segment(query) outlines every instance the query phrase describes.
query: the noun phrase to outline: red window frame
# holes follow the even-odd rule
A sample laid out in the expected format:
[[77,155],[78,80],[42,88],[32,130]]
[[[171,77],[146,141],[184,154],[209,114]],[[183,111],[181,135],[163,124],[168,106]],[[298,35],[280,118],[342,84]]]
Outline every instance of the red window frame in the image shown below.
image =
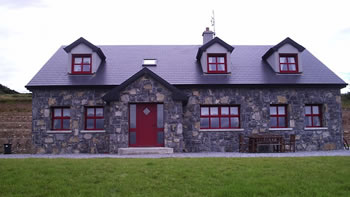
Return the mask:
[[[207,57],[207,69],[208,73],[227,73],[227,61],[226,54],[208,54]],[[225,68],[225,70],[223,71],[219,71],[218,68],[219,64],[224,64]],[[224,63],[219,63],[218,60],[219,57],[224,57]],[[210,65],[215,65],[216,69],[217,70],[210,70]],[[209,58],[215,58],[215,62],[211,63],[209,63]]]
[[[311,126],[306,125],[306,127],[310,128],[315,127],[322,127],[322,109],[321,105],[315,104],[317,105],[305,105],[305,107],[309,107],[311,108],[310,111],[312,113],[308,114],[305,111],[305,118],[310,117],[311,117]],[[315,125],[314,121],[314,117],[318,117],[319,119],[320,124],[319,126]],[[318,107],[318,113],[315,113],[313,109],[313,107]]]
[[[270,119],[271,121],[271,117],[276,117],[277,122],[277,126],[271,126],[270,124],[270,128],[286,128],[288,127],[287,122],[288,124],[287,117],[287,106],[285,105],[270,105]],[[279,119],[279,118],[283,117],[284,117],[285,120],[284,123],[285,126],[281,126]],[[279,111],[279,107],[284,107],[284,114],[281,114]],[[271,108],[275,108],[276,112],[276,114],[271,114]]]
[[[296,54],[279,54],[279,65],[280,73],[297,73],[299,72],[298,65],[298,55]],[[290,62],[288,62],[288,58],[289,58],[292,57],[294,58],[294,63]],[[291,70],[290,67],[291,65],[295,65],[296,70]],[[282,70],[282,65],[286,65],[287,66],[287,70]],[[286,62],[281,62],[281,58],[283,57],[286,58]]]
[[[96,120],[99,119],[103,119],[104,121],[104,107],[98,106],[99,107],[95,106],[97,107],[85,107],[85,130],[102,130],[105,128],[97,128],[96,125]],[[88,120],[93,120],[94,123],[93,128],[87,128],[87,124]],[[94,113],[93,116],[88,116],[88,109],[94,109]],[[102,109],[102,116],[97,116],[96,113],[96,109]]]
[[[52,130],[70,130],[70,128],[66,129],[63,128],[63,121],[66,120],[70,120],[70,115],[68,116],[64,116],[64,112],[63,114],[64,109],[71,109],[68,107],[53,107],[52,110],[52,124],[51,126]],[[60,128],[54,128],[54,124],[55,120],[60,120]],[[60,109],[61,115],[59,116],[55,116],[55,110],[58,110],[56,109]]]
[[[74,74],[91,74],[92,72],[92,55],[90,54],[73,54],[72,57],[72,64],[71,73]],[[85,65],[89,65],[90,68],[89,71],[83,71],[84,64]],[[84,63],[83,58],[90,58],[90,59],[89,63]],[[81,71],[74,71],[74,68],[77,66],[79,66]],[[81,58],[81,62],[79,63],[75,62],[76,58]]]
[[[240,110],[240,106],[238,105],[223,105],[225,106],[219,105],[202,105],[204,106],[200,106],[200,119],[204,118],[208,118],[209,122],[209,126],[207,127],[202,127],[202,125],[200,125],[200,128],[203,129],[226,129],[239,128],[241,127]],[[218,118],[219,120],[219,127],[212,127],[211,118]],[[227,127],[223,127],[221,121],[222,118],[228,118],[229,120],[229,126]],[[231,124],[231,118],[238,118],[238,127],[233,127]],[[216,107],[218,108],[218,114],[216,115],[212,115],[211,112],[211,108],[213,108]],[[237,107],[237,113],[239,114],[231,114],[231,107]],[[208,108],[208,115],[202,115],[202,108]],[[222,108],[224,107],[228,107],[228,114],[222,114]]]

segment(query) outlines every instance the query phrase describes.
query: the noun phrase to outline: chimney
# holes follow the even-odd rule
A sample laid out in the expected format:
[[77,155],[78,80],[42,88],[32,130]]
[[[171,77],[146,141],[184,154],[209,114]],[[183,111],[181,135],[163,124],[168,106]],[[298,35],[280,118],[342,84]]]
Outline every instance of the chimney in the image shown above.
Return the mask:
[[205,44],[214,38],[214,32],[209,30],[209,27],[206,27],[206,30],[203,32],[202,37],[203,35],[203,45]]

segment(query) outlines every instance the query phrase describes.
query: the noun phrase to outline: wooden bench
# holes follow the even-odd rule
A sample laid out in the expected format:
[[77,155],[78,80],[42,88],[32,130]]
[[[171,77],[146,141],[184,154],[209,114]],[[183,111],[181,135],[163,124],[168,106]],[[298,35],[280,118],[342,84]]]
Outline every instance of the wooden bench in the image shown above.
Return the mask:
[[253,135],[249,136],[249,152],[253,153],[262,152],[284,152],[284,140],[282,135]]

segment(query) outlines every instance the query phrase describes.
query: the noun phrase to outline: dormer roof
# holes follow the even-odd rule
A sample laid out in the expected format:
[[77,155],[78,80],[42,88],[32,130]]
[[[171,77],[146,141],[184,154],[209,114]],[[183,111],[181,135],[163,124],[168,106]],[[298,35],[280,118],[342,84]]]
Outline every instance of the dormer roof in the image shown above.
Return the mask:
[[261,57],[265,60],[269,58],[274,52],[279,51],[277,50],[286,44],[289,44],[296,48],[299,52],[301,52],[305,50],[305,48],[304,47],[293,40],[290,38],[288,37],[276,45],[270,48],[270,49]]
[[200,47],[199,47],[196,57],[197,60],[200,60],[201,57],[204,51],[205,51],[211,46],[217,43],[218,44],[225,48],[226,49],[231,53],[234,49],[234,47],[233,47],[222,40],[218,37],[215,37],[215,38],[211,40],[205,44]]
[[100,48],[91,43],[82,37],[81,37],[75,41],[71,44],[63,48],[67,53],[71,52],[72,49],[81,44],[83,44],[85,45],[98,54],[98,56],[102,59],[100,60],[105,61],[106,57]]

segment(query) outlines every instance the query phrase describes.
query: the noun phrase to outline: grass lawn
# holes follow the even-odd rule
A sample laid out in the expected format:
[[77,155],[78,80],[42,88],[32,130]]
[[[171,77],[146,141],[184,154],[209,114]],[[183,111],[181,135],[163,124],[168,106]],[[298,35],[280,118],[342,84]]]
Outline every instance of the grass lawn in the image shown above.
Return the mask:
[[309,158],[212,158],[146,159],[0,159],[0,196],[114,196],[250,196],[350,196],[350,157],[311,157]]

